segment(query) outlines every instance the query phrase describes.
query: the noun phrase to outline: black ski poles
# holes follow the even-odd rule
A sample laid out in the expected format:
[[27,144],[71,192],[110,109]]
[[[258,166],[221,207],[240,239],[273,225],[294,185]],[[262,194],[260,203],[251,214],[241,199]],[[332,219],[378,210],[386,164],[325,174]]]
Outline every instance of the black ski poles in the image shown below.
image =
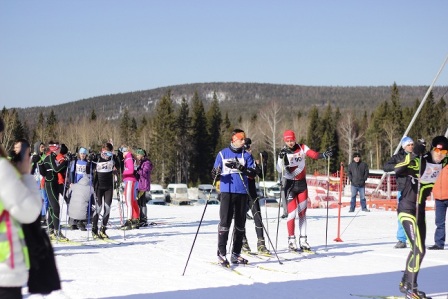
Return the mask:
[[[183,277],[184,275],[189,261],[195,244],[200,228],[205,214],[208,203],[210,199],[211,193],[213,189],[210,189],[210,191],[206,202],[205,205],[197,230],[188,256],[184,270],[182,274]],[[219,176],[218,172],[217,172],[214,178],[212,185],[214,186],[216,182],[217,177]]]
[[280,196],[278,206],[278,215],[277,220],[276,239],[276,243],[275,250],[277,250],[278,240],[279,227],[280,219],[280,211],[282,203],[282,200],[286,200],[286,195],[284,196],[282,196],[284,192],[283,185],[283,175],[284,167],[282,167],[282,170],[281,175],[279,179],[280,185]]
[[[241,172],[238,172],[243,185],[246,191],[247,195],[251,198],[252,198],[242,176]],[[269,242],[273,248],[273,245],[268,233],[262,221],[261,222],[262,226],[265,232]],[[279,263],[279,264],[283,264],[280,260],[277,254],[276,249],[273,249],[274,252],[277,259]],[[261,216],[257,214],[259,218]],[[255,218],[255,215],[254,216]]]

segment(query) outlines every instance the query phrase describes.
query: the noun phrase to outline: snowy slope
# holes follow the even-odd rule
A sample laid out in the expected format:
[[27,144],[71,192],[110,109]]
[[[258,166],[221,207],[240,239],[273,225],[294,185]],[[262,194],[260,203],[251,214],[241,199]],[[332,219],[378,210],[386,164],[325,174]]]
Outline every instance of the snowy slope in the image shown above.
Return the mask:
[[[278,233],[278,255],[283,259],[281,265],[276,258],[264,259],[249,257],[250,265],[236,267],[242,276],[213,265],[216,260],[218,214],[219,206],[213,205],[208,206],[184,276],[182,274],[205,206],[158,206],[148,205],[150,220],[159,223],[154,226],[126,232],[125,237],[123,232],[111,226],[107,232],[113,240],[122,241],[121,245],[97,243],[101,246],[81,246],[62,244],[54,244],[63,291],[53,293],[45,298],[137,298],[168,299],[291,298],[355,298],[349,294],[382,295],[401,295],[397,288],[409,249],[394,249],[397,220],[395,212],[372,209],[370,213],[348,213],[348,207],[341,211],[341,237],[344,242],[333,242],[337,235],[337,209],[329,209],[328,220],[328,237],[326,238],[327,209],[308,209],[308,241],[320,254],[301,256],[286,252],[287,241],[286,222],[281,218]],[[448,250],[427,252],[419,278],[419,288],[437,298],[448,298]],[[262,208],[264,222],[272,242],[276,243],[278,209],[274,207]],[[427,211],[427,245],[433,245],[434,221],[434,211]],[[253,220],[246,223],[247,235],[252,249],[256,250],[256,238]],[[72,240],[85,241],[87,237],[86,232],[66,230],[66,236]],[[114,199],[111,221],[112,225],[119,225],[120,220],[116,202]],[[41,296],[27,294],[25,298],[41,298]]]

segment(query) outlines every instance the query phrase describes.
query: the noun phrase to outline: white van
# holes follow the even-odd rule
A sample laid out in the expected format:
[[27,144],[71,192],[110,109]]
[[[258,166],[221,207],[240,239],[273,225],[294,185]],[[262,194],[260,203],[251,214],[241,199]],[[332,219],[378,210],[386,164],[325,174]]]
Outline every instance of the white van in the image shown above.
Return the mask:
[[167,190],[169,194],[169,199],[171,203],[171,204],[182,205],[189,205],[190,201],[188,192],[188,188],[187,184],[168,184],[167,189]]
[[166,193],[162,186],[158,184],[151,184],[150,188],[151,190],[147,192],[146,196],[150,199],[149,204],[159,205],[163,205],[167,202],[165,201],[167,193],[166,195]]

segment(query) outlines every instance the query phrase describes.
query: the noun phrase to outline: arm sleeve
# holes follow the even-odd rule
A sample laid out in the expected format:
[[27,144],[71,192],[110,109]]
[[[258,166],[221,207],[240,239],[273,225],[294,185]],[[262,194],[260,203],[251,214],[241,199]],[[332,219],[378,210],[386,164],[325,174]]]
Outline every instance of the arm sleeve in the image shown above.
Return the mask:
[[21,223],[31,223],[36,220],[40,213],[42,204],[42,200],[40,194],[33,176],[29,174],[23,175],[21,176],[15,168],[5,158],[0,158],[0,181],[2,182],[2,186],[0,189],[0,200],[3,204],[4,208],[9,212],[12,217]]

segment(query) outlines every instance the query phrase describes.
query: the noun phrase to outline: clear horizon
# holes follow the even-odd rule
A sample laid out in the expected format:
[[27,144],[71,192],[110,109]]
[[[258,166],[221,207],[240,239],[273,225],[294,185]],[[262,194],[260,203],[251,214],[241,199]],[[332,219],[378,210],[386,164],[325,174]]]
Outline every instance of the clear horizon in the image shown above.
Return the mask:
[[[182,84],[224,82],[285,84],[319,86],[391,86],[394,82],[398,85],[429,86],[448,55],[446,35],[448,2],[439,0],[428,3],[401,0],[391,2],[383,0],[372,2],[350,0],[336,2],[328,0],[309,3],[297,1],[284,1],[280,4],[268,1],[228,1],[222,3],[200,0],[192,2],[178,1],[87,1],[63,2],[45,0],[41,1],[0,1],[0,106],[11,107],[51,106],[104,95],[137,91]],[[445,66],[435,86],[448,86],[448,72]]]

